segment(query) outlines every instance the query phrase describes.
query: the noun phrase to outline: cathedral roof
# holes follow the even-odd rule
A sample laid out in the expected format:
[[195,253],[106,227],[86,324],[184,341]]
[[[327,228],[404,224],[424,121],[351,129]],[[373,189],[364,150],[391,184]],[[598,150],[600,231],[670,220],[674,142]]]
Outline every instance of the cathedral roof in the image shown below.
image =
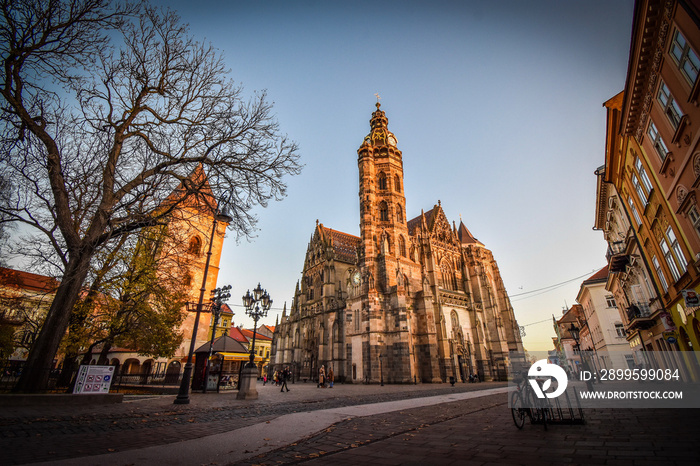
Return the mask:
[[418,216],[412,219],[407,222],[407,226],[409,234],[413,236],[416,229],[420,227],[422,217],[425,217],[426,225],[429,229],[433,220],[434,212],[437,207],[435,207],[427,212],[423,212]]
[[460,225],[458,231],[458,236],[460,241],[463,245],[470,244],[474,244],[483,245],[479,240],[474,237],[461,220],[460,221]]
[[322,239],[333,247],[337,259],[345,262],[354,263],[357,257],[357,249],[361,244],[361,240],[359,237],[335,230],[326,227],[322,224],[318,224],[318,231]]

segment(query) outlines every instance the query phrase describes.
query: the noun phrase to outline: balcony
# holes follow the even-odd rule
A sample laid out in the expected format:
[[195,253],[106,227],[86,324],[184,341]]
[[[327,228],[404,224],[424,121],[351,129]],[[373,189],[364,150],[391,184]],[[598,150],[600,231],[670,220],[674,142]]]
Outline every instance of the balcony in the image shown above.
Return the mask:
[[627,316],[629,323],[628,330],[645,329],[652,327],[654,324],[655,319],[652,317],[653,313],[648,304],[640,303],[633,303],[627,310]]
[[620,272],[624,271],[626,266],[630,263],[630,255],[626,253],[626,241],[616,241],[609,244],[608,250],[606,254],[606,258],[608,262],[610,273]]

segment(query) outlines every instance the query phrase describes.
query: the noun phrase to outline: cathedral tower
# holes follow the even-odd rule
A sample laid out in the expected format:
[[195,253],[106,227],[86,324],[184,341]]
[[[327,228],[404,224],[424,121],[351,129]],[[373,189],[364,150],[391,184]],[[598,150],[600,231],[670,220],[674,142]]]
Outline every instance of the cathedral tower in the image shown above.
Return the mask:
[[408,240],[402,154],[397,147],[396,137],[388,129],[388,119],[377,102],[377,109],[372,115],[370,122],[371,129],[358,150],[360,214],[360,229],[364,252],[360,260],[366,268],[365,272],[371,277],[375,289],[384,293],[400,282],[397,278],[400,269],[398,258],[407,258]]

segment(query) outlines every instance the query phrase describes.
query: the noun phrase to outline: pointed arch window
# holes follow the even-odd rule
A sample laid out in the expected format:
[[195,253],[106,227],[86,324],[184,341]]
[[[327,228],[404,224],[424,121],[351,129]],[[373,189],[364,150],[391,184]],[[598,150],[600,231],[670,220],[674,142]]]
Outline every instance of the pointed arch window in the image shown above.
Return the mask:
[[197,236],[193,236],[190,240],[189,245],[187,252],[190,254],[195,255],[199,255],[201,250],[202,243],[201,239]]
[[394,175],[394,188],[396,192],[400,192],[401,190],[401,184],[400,179],[398,175]]
[[397,205],[397,222],[401,224],[403,224],[404,223],[402,209],[401,205]]
[[406,245],[405,240],[403,236],[399,236],[399,252],[400,256],[405,257],[406,257]]
[[378,179],[378,189],[381,190],[387,190],[387,178],[385,174],[386,173],[380,172]]
[[446,260],[441,263],[440,267],[442,278],[442,288],[449,290],[455,290],[456,286],[455,277],[454,279],[454,274],[451,267]]
[[386,202],[385,201],[381,201],[379,205],[380,221],[389,221],[388,206]]

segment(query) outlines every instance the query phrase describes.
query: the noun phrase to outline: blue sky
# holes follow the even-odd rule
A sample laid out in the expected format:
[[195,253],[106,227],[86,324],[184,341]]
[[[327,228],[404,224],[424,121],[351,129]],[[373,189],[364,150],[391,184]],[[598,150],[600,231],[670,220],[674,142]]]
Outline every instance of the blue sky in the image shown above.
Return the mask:
[[[257,238],[237,244],[231,234],[225,245],[218,285],[232,284],[234,322],[252,326],[239,305],[245,291],[260,282],[275,302],[265,323],[273,326],[284,302],[290,303],[303,266],[303,258],[317,219],[331,228],[359,235],[357,150],[368,130],[377,92],[403,154],[408,218],[418,215],[440,201],[449,219],[458,223],[460,214],[469,230],[494,253],[520,325],[526,325],[525,348],[532,350],[551,349],[551,314],[561,315],[562,306],[573,304],[582,279],[604,266],[606,245],[601,232],[593,231],[595,196],[595,169],[604,163],[605,112],[601,104],[624,88],[634,2],[621,1],[367,2],[275,1],[221,2],[202,0],[195,2],[161,2],[175,8],[196,36],[220,49],[231,69],[231,78],[243,85],[247,94],[266,89],[283,132],[298,142],[305,169],[301,175],[288,179],[288,198],[256,212],[259,218]],[[583,277],[546,293],[521,294],[576,278]]]

